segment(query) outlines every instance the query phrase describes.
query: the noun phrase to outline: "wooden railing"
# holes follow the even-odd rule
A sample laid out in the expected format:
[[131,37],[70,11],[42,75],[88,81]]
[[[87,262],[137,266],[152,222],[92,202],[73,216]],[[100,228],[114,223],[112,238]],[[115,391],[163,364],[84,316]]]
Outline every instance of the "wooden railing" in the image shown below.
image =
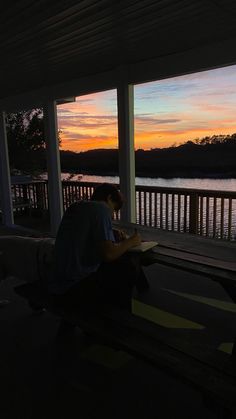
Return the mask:
[[236,240],[236,192],[231,192],[207,190],[157,187],[136,186],[136,195],[137,223],[162,229],[183,232],[187,232],[204,236],[232,240]]
[[[236,240],[236,192],[227,192],[223,191],[158,187],[136,186],[136,203],[137,223],[139,224],[172,231],[187,232],[204,236],[222,239],[232,240]],[[13,199],[20,201],[30,202],[31,209],[42,211],[48,211],[48,186],[46,181],[38,181],[26,184],[19,184],[12,186]],[[73,202],[83,199],[89,199],[98,183],[86,182],[63,181],[62,184],[64,210]],[[22,211],[22,207],[17,210]],[[115,218],[119,218],[119,213]]]
[[34,182],[15,184],[11,186],[12,191],[12,195],[13,207],[16,213],[21,213],[26,211],[31,211],[32,209],[42,211],[48,211],[48,183],[45,181],[34,181]]

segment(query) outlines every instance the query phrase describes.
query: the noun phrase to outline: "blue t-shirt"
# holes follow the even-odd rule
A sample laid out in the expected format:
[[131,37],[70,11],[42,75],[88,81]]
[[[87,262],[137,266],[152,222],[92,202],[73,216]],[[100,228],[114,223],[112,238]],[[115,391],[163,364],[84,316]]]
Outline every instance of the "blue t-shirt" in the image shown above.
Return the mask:
[[102,262],[98,247],[100,242],[105,241],[115,241],[112,226],[111,211],[107,205],[103,202],[91,201],[81,201],[71,205],[66,211],[62,219],[56,238],[55,245],[53,270],[49,284],[49,292],[56,294],[63,294],[82,279],[86,278],[90,274],[96,271]]

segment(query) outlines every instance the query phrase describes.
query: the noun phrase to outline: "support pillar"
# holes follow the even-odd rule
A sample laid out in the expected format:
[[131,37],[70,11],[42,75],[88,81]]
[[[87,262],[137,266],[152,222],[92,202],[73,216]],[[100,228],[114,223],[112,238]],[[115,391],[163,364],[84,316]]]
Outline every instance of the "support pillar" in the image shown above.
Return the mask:
[[48,176],[49,205],[51,225],[51,233],[55,237],[63,214],[63,206],[62,191],[61,176],[60,159],[58,137],[57,115],[56,110],[56,104],[54,101],[45,102],[44,111],[45,134],[46,136],[47,160]]
[[129,85],[124,83],[119,85],[117,90],[118,100],[118,127],[119,149],[119,165],[120,189],[126,200],[125,204],[121,211],[121,221],[128,222],[136,223],[136,206],[135,183],[135,164],[134,141],[134,102],[133,85]]

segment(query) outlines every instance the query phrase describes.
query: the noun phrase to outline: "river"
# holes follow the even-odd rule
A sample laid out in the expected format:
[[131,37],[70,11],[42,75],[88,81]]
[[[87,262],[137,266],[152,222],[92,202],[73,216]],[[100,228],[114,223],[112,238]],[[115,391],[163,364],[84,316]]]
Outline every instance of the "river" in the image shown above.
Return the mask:
[[[236,179],[232,178],[227,179],[199,178],[169,178],[171,179],[161,178],[136,177],[136,185],[151,186],[173,187],[180,188],[185,188],[202,189],[211,190],[232,191],[236,192]],[[68,173],[62,173],[62,179],[69,179],[75,181],[80,180],[86,182],[96,182],[101,183],[105,182],[112,183],[119,183],[119,176],[110,176],[88,175],[84,175],[80,178],[81,175],[76,174],[72,175]]]

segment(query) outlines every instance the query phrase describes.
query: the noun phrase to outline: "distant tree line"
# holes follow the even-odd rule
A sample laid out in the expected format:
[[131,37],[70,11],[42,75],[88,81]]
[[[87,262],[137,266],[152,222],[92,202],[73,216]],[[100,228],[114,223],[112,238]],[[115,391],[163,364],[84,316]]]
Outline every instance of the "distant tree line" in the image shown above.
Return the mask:
[[[189,140],[178,146],[173,146],[165,148],[156,148],[149,150],[140,149],[135,152],[136,168],[136,174],[140,176],[163,177],[236,177],[236,133],[229,135],[219,135],[207,136],[201,139]],[[7,129],[9,153],[11,170],[17,169],[23,172],[38,172],[47,171],[45,143],[45,136],[43,122],[43,113],[42,109],[36,109],[31,111],[27,111],[7,115]],[[97,174],[108,174],[113,175],[118,174],[118,150],[114,149],[97,149],[78,153],[71,151],[60,151],[61,161],[61,168],[63,172],[69,172]],[[60,133],[59,131],[59,144],[61,144]]]
[[139,150],[136,151],[136,170],[138,175],[143,176],[144,172],[151,176],[170,177],[176,176],[183,177],[236,177],[236,133],[229,135],[215,135],[198,139],[192,141],[188,141],[178,146],[159,149],[153,149],[149,151]]

